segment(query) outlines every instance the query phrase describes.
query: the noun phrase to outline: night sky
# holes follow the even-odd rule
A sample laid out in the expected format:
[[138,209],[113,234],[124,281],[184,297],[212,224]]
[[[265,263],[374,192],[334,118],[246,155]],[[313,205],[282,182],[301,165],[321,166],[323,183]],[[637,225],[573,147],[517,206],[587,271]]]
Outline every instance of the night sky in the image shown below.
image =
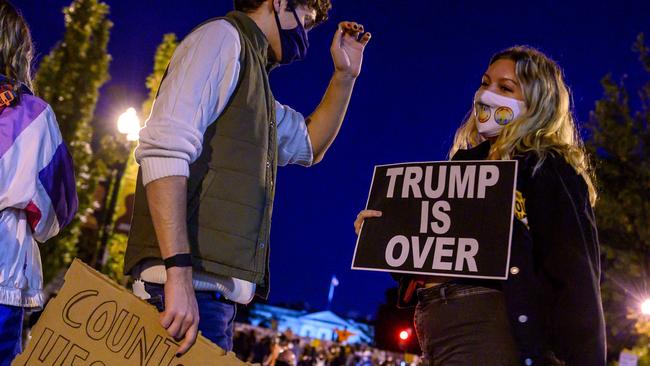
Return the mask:
[[[646,78],[631,47],[638,33],[643,32],[650,38],[650,1],[570,1],[548,0],[526,1],[335,0],[330,22],[310,33],[311,49],[306,61],[276,70],[272,75],[272,86],[277,99],[308,115],[318,103],[333,71],[329,50],[332,35],[339,20],[357,20],[373,33],[373,39],[367,49],[365,62],[342,132],[322,163],[312,168],[291,167],[280,169],[272,235],[271,274],[271,303],[307,302],[315,310],[325,308],[331,275],[336,274],[340,281],[332,309],[343,314],[366,315],[375,313],[377,305],[384,301],[384,291],[394,284],[389,275],[373,272],[350,271],[355,239],[352,223],[358,211],[364,208],[374,165],[410,161],[444,160],[455,130],[468,110],[490,56],[498,50],[517,44],[527,44],[539,48],[560,63],[572,90],[578,119],[584,122],[602,94],[599,80],[609,72],[633,89]],[[183,2],[167,0],[108,0],[114,25],[109,50],[113,58],[110,70],[111,80],[102,90],[96,128],[116,134],[115,119],[129,106],[139,107],[146,96],[145,79],[152,69],[154,52],[164,33],[173,32],[182,38],[196,25],[209,18],[225,14],[231,7],[231,0],[191,0]],[[70,0],[14,0],[30,24],[39,57],[45,55],[62,36],[64,28],[61,10]]]

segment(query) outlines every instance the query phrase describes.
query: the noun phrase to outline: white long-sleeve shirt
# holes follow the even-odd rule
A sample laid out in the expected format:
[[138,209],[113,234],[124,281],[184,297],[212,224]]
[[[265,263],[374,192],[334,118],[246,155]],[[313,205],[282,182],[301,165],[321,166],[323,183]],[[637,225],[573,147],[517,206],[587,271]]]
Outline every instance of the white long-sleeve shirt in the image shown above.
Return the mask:
[[[221,115],[239,81],[241,44],[237,30],[225,20],[216,20],[200,27],[183,40],[172,57],[167,74],[154,103],[151,115],[140,133],[140,142],[135,152],[136,159],[141,167],[144,185],[167,176],[189,176],[189,165],[195,161],[201,153],[205,131]],[[292,163],[310,167],[313,161],[312,147],[303,115],[288,107],[276,102],[276,115],[278,134],[278,163],[281,167]],[[194,283],[196,290],[217,290],[229,294],[223,287],[242,285],[247,289],[245,298],[249,296],[251,301],[254,294],[254,285],[244,281],[220,277],[205,273],[194,273]],[[140,276],[145,281],[164,284],[166,272],[159,262],[147,262],[142,265]]]
[[[179,46],[171,60],[166,78],[162,85],[146,125],[140,132],[140,143],[135,153],[136,159],[141,166],[145,185],[152,181],[168,176],[189,176],[189,165],[196,160],[202,151],[203,137],[207,129],[220,115],[229,101],[238,82],[240,70],[239,58],[241,50],[241,44],[236,29],[225,20],[217,20],[204,25],[189,35]],[[293,109],[276,102],[276,115],[278,130],[278,165],[299,164],[305,166],[311,165],[313,158],[311,145],[304,117]]]

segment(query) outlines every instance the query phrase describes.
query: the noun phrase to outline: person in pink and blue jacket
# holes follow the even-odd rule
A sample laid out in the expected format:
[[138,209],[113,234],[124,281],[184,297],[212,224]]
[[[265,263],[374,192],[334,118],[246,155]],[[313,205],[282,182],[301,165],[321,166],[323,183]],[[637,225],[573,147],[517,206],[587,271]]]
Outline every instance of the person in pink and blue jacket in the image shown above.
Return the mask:
[[72,159],[64,143],[53,111],[47,103],[32,94],[30,72],[33,50],[29,29],[19,12],[5,0],[0,0],[0,366],[9,365],[11,361],[21,350],[22,328],[25,308],[38,308],[43,306],[43,281],[39,245],[58,234],[74,217],[78,207]]

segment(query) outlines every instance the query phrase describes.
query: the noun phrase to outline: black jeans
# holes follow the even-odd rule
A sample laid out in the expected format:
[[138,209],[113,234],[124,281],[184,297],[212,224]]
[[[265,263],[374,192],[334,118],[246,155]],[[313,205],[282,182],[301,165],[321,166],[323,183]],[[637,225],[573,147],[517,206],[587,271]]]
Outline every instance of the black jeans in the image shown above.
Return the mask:
[[424,357],[431,366],[471,366],[475,365],[486,366],[513,366],[518,364],[518,354],[506,312],[505,302],[502,292],[489,288],[449,283],[418,290],[418,303],[415,313],[415,326]]

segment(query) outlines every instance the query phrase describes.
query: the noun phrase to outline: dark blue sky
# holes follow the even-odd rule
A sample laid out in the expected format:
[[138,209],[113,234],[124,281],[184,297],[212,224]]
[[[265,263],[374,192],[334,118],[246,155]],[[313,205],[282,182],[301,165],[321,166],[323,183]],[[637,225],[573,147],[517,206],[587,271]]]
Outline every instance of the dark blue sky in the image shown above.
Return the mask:
[[[310,33],[312,47],[307,61],[276,70],[271,77],[276,99],[307,114],[317,105],[332,73],[329,44],[337,23],[342,20],[358,20],[375,36],[367,50],[363,73],[358,82],[346,122],[338,139],[322,163],[312,168],[289,167],[280,170],[272,237],[271,302],[307,302],[316,308],[325,308],[331,274],[336,274],[340,281],[332,308],[339,312],[356,311],[359,315],[373,314],[384,298],[384,290],[394,283],[387,274],[351,271],[350,267],[355,241],[352,222],[358,211],[364,207],[374,164],[444,159],[455,130],[471,105],[471,100],[491,55],[502,48],[517,44],[528,44],[539,48],[559,62],[573,91],[578,120],[585,121],[602,91],[599,80],[610,71],[617,80],[627,74],[626,83],[631,87],[639,85],[647,75],[643,74],[631,46],[638,32],[645,32],[650,39],[650,1],[570,1],[548,0],[529,1],[335,0],[331,21]],[[146,95],[145,78],[151,72],[153,54],[164,33],[173,32],[182,37],[201,21],[224,14],[231,8],[231,0],[193,0],[182,2],[167,0],[108,0],[114,25],[109,50],[112,55],[111,80],[103,90],[98,121],[112,121],[128,106],[140,106]],[[39,55],[45,55],[63,34],[63,18],[60,11],[70,0],[15,0],[30,24]]]

